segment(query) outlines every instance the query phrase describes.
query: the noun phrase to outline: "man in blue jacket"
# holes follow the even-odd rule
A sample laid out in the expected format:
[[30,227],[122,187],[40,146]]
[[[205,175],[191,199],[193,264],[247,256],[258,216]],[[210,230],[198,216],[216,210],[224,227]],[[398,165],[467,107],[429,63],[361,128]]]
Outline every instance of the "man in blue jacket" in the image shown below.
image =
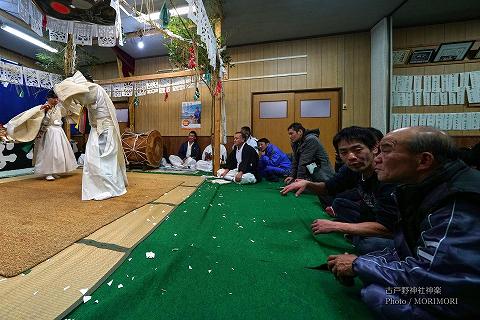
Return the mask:
[[270,143],[270,142],[267,138],[263,138],[258,140],[258,147],[260,151],[260,155],[259,164],[258,170],[260,175],[270,181],[279,181],[279,178],[286,177],[289,175],[291,168],[291,162],[287,155],[281,151],[278,147]]
[[375,158],[377,175],[380,181],[402,183],[397,188],[395,193],[401,216],[395,232],[395,250],[386,249],[357,257],[351,254],[335,255],[328,258],[329,269],[341,280],[357,275],[365,285],[361,294],[363,299],[377,314],[380,319],[480,319],[480,304],[477,296],[480,283],[480,172],[470,168],[457,158],[457,154],[452,141],[444,132],[428,127],[412,127],[396,130],[386,135],[380,143],[381,153]]

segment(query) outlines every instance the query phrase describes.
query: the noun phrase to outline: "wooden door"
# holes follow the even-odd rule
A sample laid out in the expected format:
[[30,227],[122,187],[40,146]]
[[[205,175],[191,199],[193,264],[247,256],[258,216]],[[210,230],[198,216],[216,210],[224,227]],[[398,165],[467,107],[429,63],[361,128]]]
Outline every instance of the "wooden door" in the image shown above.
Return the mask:
[[319,91],[311,92],[295,93],[295,116],[294,121],[302,124],[307,129],[320,129],[320,141],[328,153],[332,166],[335,164],[335,150],[332,143],[333,138],[340,128],[340,121],[339,117],[340,101],[339,95],[340,91],[334,90],[329,91]]
[[291,153],[290,141],[288,137],[287,129],[290,124],[294,122],[294,99],[295,95],[292,91],[287,93],[263,94],[254,94],[253,97],[252,120],[252,128],[253,134],[257,139],[266,138],[286,153]]

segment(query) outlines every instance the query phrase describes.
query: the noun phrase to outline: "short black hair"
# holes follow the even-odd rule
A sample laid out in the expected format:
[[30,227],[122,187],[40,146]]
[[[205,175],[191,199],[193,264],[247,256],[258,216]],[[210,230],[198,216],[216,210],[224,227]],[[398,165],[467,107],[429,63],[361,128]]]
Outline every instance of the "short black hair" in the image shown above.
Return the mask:
[[259,139],[257,143],[263,142],[264,143],[270,143],[270,141],[266,138],[263,138]]
[[361,127],[355,126],[351,126],[341,130],[334,136],[333,141],[334,148],[338,153],[338,144],[342,141],[347,141],[351,142],[353,141],[357,141],[367,146],[371,150],[373,150],[377,144],[377,138],[372,131],[368,128]]
[[384,137],[383,133],[379,130],[373,127],[368,127],[367,129],[371,131],[374,136],[376,137],[378,142]]
[[293,123],[286,129],[289,130],[291,129],[297,132],[301,130],[305,133],[305,129],[301,123]]
[[54,98],[58,98],[57,94],[55,93],[53,89],[51,89],[47,92],[46,97],[47,99]]
[[197,137],[197,133],[196,132],[192,130],[192,131],[189,132],[189,136],[191,134],[195,135],[195,137]]
[[246,135],[251,135],[251,131],[250,127],[246,126],[242,126],[244,127],[241,127],[240,131],[244,132]]
[[85,78],[88,82],[94,83],[94,80],[92,76],[90,75],[92,74],[86,73],[83,74]]
[[240,134],[245,141],[247,140],[247,137],[245,133],[240,131],[239,131],[234,134]]

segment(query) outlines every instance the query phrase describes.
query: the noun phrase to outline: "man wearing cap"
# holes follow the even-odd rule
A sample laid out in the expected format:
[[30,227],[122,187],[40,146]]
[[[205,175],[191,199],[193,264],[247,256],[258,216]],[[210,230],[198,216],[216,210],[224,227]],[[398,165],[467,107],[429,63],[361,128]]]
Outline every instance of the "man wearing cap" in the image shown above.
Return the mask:
[[66,111],[62,105],[58,104],[58,98],[52,89],[46,95],[47,100],[45,104],[34,107],[18,115],[9,121],[6,126],[8,135],[18,142],[26,142],[35,139],[34,150],[35,174],[45,176],[46,180],[52,181],[60,177],[59,174],[66,173],[71,171],[77,168],[77,163],[71,146],[62,128],[62,117],[66,117]]

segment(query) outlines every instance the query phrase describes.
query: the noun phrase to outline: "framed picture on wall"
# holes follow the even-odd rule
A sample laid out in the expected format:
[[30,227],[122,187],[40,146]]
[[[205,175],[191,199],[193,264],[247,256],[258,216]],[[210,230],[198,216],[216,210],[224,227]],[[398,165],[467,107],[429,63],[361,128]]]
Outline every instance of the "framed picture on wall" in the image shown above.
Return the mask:
[[466,41],[462,42],[458,42],[446,43],[441,44],[433,60],[433,62],[457,61],[463,60],[473,45],[475,41]]
[[409,62],[409,64],[418,64],[429,63],[431,60],[435,52],[435,49],[417,49],[419,50],[414,50],[410,57]]
[[401,64],[405,64],[410,56],[411,50],[407,49],[403,49],[405,50],[396,50],[392,52],[392,63],[395,65]]

